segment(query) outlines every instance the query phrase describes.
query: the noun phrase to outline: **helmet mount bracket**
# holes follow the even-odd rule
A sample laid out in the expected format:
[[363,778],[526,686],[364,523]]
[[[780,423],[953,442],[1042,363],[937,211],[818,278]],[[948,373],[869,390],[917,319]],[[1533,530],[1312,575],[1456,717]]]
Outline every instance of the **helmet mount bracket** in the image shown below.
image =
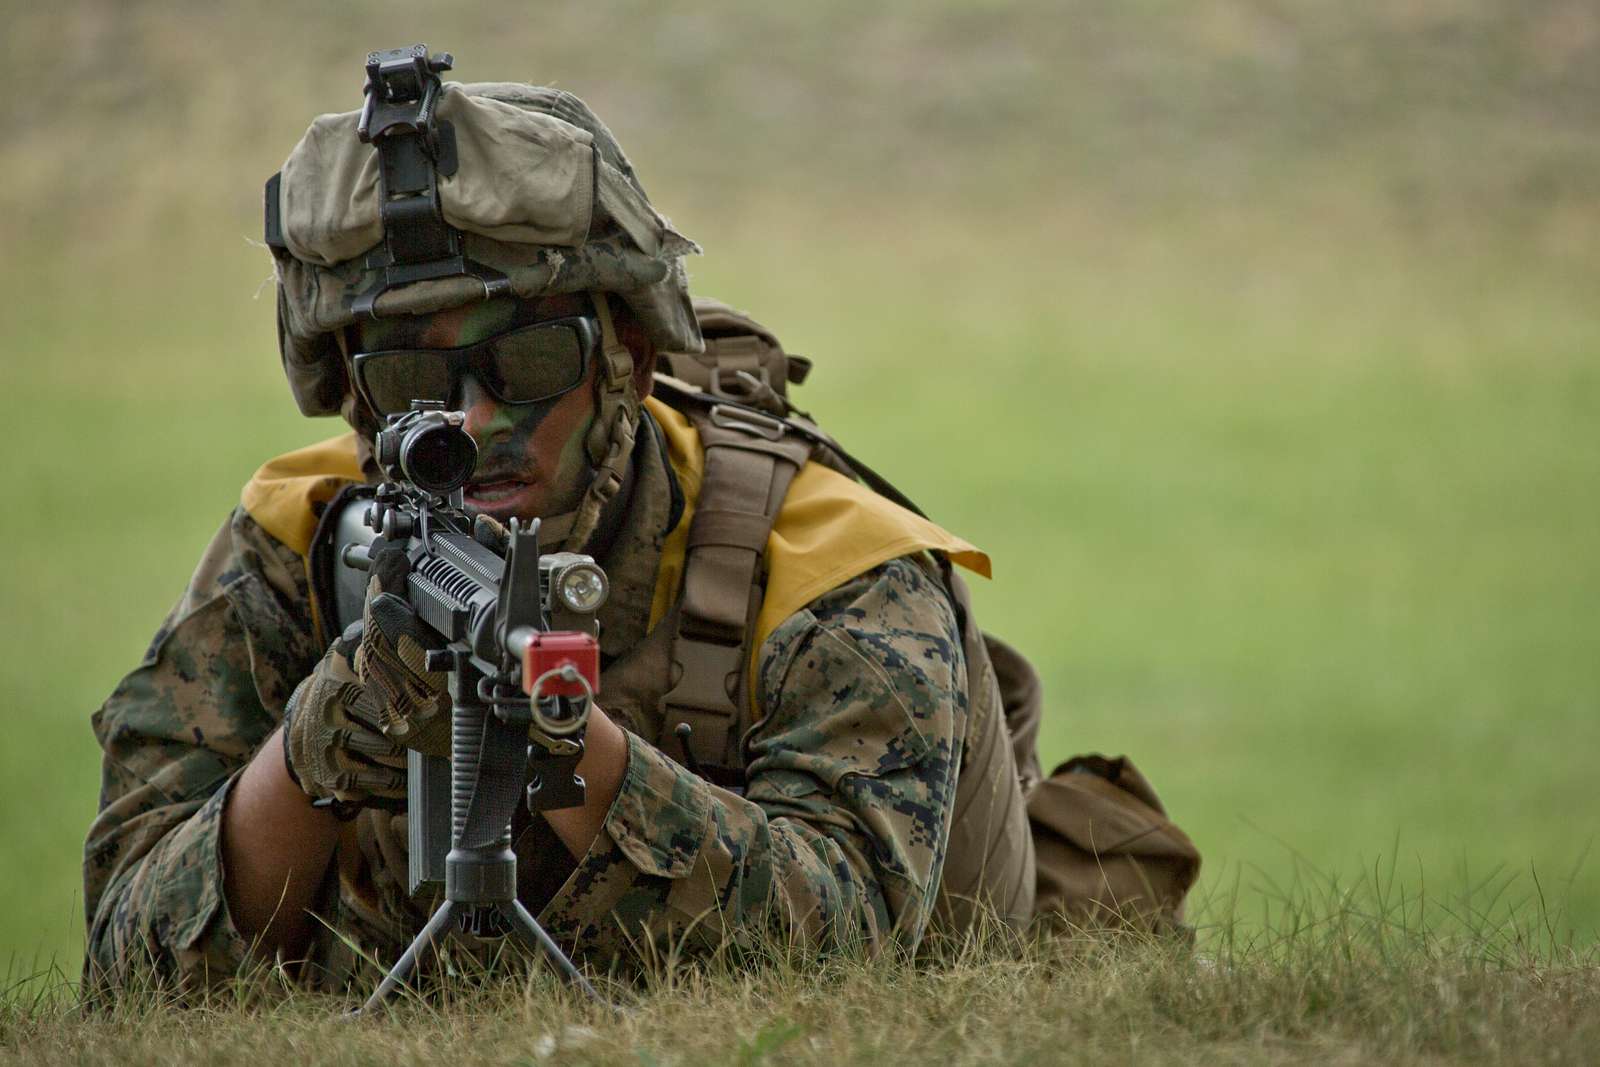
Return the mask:
[[365,288],[351,296],[350,310],[359,317],[377,317],[376,302],[389,289],[410,283],[458,276],[475,277],[484,287],[484,298],[511,294],[510,280],[502,273],[465,257],[461,232],[444,219],[438,183],[455,175],[458,165],[454,125],[435,116],[442,87],[440,75],[454,66],[449,52],[432,57],[424,44],[410,47],[369,53],[366,63],[365,99],[356,130],[361,142],[373,144],[379,158],[379,210],[385,241],[366,256],[365,267],[374,277]]

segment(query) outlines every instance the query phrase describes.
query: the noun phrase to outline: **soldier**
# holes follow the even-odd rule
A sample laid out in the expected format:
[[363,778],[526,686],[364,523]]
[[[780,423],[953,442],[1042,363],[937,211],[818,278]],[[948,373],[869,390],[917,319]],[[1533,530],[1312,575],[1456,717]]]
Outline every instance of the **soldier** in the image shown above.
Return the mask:
[[[277,264],[279,341],[292,392],[306,415],[342,414],[353,432],[266,463],[248,485],[145,655],[93,718],[105,754],[100,810],[86,842],[87,974],[114,987],[145,970],[190,989],[223,979],[252,961],[280,959],[309,986],[343,988],[369,959],[393,960],[431,908],[406,893],[405,747],[438,752],[450,702],[420,661],[421,632],[390,575],[375,578],[359,625],[340,632],[319,575],[319,520],[343,487],[378,479],[370,441],[382,418],[424,395],[463,410],[480,455],[465,502],[494,520],[541,518],[546,546],[589,552],[607,569],[613,591],[600,613],[603,680],[579,771],[589,787],[582,807],[519,816],[513,827],[521,900],[577,958],[605,968],[661,937],[695,950],[770,934],[817,948],[916,946],[932,926],[966,927],[982,909],[1021,923],[1035,910],[1035,857],[1024,804],[1040,778],[1033,750],[1038,703],[1026,662],[976,629],[951,562],[988,573],[983,553],[863,484],[840,455],[756,408],[782,413],[786,359],[772,334],[723,306],[689,301],[681,257],[697,249],[655,211],[615,138],[578,98],[522,84],[445,84],[436,105],[453,138],[425,175],[443,221],[411,225],[379,200],[374,156],[355,113],[318,117],[269,188],[269,241]],[[655,372],[669,368],[704,385],[660,384]],[[1001,685],[1026,697],[1003,706]]]

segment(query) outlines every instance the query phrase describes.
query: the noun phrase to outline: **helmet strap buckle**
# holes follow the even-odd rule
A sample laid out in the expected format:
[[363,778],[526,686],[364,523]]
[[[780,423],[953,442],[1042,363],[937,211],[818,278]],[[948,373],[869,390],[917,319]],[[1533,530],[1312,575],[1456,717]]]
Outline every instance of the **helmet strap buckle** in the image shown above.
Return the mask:
[[606,293],[596,291],[591,294],[601,328],[602,342],[602,365],[607,389],[614,392],[621,390],[632,376],[634,368],[632,354],[620,338],[615,328]]

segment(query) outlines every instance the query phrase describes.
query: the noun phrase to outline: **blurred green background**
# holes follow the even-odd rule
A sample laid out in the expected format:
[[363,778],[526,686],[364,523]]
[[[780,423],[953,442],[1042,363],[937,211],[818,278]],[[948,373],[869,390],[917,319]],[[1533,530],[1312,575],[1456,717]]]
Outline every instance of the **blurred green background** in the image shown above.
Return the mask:
[[657,203],[707,250],[690,264],[696,289],[750,309],[818,365],[802,404],[937,517],[993,553],[997,579],[977,591],[982,620],[1032,654],[1048,682],[1047,764],[1083,749],[1132,753],[1206,854],[1205,893],[1256,911],[1299,863],[1351,878],[1389,863],[1408,892],[1489,882],[1506,903],[1546,896],[1558,927],[1590,940],[1600,924],[1600,809],[1593,766],[1600,751],[1600,346],[1600,10],[1587,0],[1080,2],[430,4],[2,2],[5,106],[0,107],[0,369],[10,444],[0,451],[0,701],[0,973],[77,964],[82,935],[79,847],[95,806],[98,759],[87,718],[139,655],[248,475],[264,459],[339,429],[297,417],[277,367],[269,261],[260,247],[260,189],[315,113],[358,106],[364,52],[419,40],[455,52],[459,78],[550,81],[588,98],[627,147]]

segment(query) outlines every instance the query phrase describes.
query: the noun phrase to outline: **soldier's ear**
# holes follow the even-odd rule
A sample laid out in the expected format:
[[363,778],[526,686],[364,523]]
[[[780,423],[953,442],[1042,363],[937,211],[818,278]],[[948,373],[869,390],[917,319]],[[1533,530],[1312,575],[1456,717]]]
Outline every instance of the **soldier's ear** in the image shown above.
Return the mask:
[[633,360],[633,377],[637,394],[641,400],[650,395],[653,384],[653,375],[656,363],[656,350],[652,340],[626,303],[620,300],[610,300],[609,304],[617,336],[629,350]]
[[656,353],[653,343],[645,337],[643,352],[629,345],[634,357],[633,377],[637,395],[641,401],[650,395],[653,387],[653,376],[656,363]]

